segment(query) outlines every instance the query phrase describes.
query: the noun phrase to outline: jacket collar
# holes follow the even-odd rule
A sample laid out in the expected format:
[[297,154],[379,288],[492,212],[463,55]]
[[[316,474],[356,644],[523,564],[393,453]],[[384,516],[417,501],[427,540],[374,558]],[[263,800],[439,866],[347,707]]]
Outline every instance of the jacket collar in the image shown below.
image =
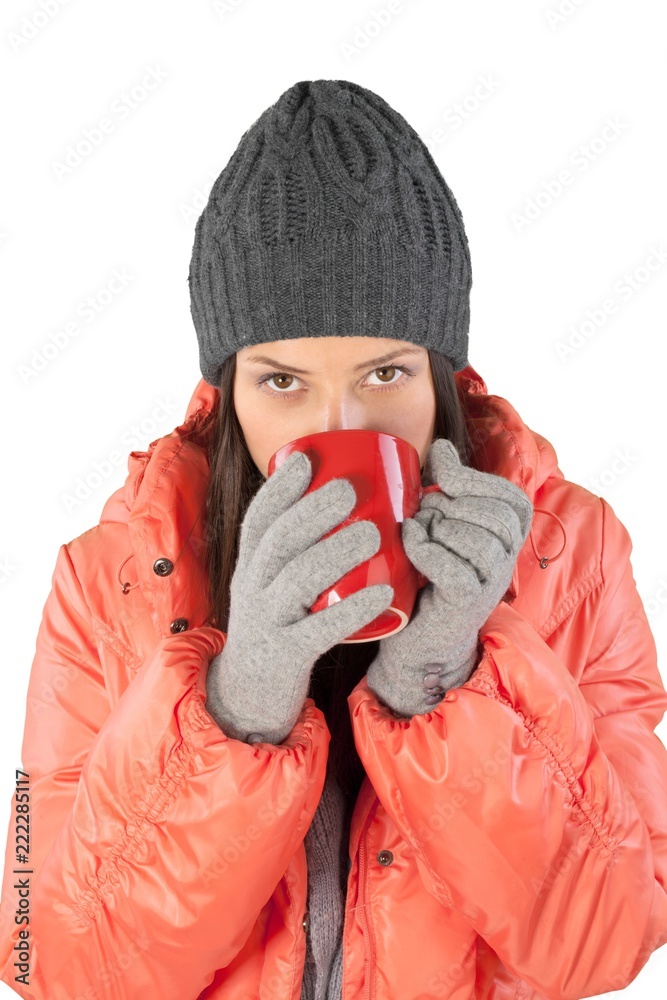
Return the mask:
[[[161,635],[181,616],[192,625],[203,623],[207,613],[209,594],[205,561],[205,508],[209,469],[207,448],[219,405],[219,391],[200,378],[189,402],[183,423],[166,435],[151,442],[146,451],[132,451],[128,458],[128,474],[125,484],[107,500],[99,520],[127,523],[135,559],[118,567],[118,579],[129,589],[138,584],[152,605]],[[484,471],[505,477],[524,490],[534,505],[537,493],[550,476],[562,477],[554,448],[544,437],[529,428],[506,398],[488,393],[486,383],[470,364],[455,376],[467,419],[473,451],[473,465]],[[174,564],[168,588],[154,568],[155,561],[165,557]],[[519,594],[519,563],[518,559],[508,593],[513,598]],[[534,546],[531,527],[530,541],[536,558],[541,559]],[[555,516],[537,507],[534,513]]]
[[[527,495],[534,506],[533,522],[526,542],[516,562],[507,595],[513,600],[519,595],[519,583],[522,559],[534,557],[545,569],[549,562],[562,554],[567,543],[565,527],[557,516],[548,510],[535,506],[536,496],[549,477],[563,478],[554,448],[546,438],[529,428],[512,405],[503,397],[489,394],[485,382],[472,366],[468,366],[455,375],[467,416],[472,448],[472,464],[482,471],[502,476],[521,488]],[[538,553],[534,540],[533,528],[537,516],[553,517],[558,523],[564,536],[560,552]],[[534,555],[529,554],[528,545]]]
[[[219,391],[200,379],[190,400],[184,421],[170,433],[151,442],[146,451],[132,451],[128,458],[128,474],[125,484],[110,497],[103,509],[100,522],[121,522],[127,524],[132,551],[117,566],[117,581],[124,593],[138,586],[149,605],[157,632],[161,635],[204,624],[210,609],[210,591],[206,559],[205,510],[209,473],[208,446],[219,402]],[[169,572],[164,573],[165,559],[173,565]]]
[[502,476],[519,486],[534,504],[536,493],[550,476],[563,476],[557,465],[557,454],[550,442],[527,426],[512,405],[503,397],[489,394],[485,382],[469,364],[462,372],[457,373],[456,378],[463,395],[464,407],[468,416],[468,426],[471,439],[475,466],[483,471]]

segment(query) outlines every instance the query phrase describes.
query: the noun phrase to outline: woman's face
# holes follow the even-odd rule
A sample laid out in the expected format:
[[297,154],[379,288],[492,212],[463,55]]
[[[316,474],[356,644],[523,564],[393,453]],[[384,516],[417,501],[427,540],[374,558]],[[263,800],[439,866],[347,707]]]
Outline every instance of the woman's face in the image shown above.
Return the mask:
[[407,341],[363,336],[331,336],[280,340],[247,347],[237,352],[234,386],[234,406],[251,456],[263,476],[267,478],[269,459],[279,448],[293,440],[309,434],[340,429],[364,429],[382,431],[405,439],[418,450],[422,468],[433,437],[435,421],[435,394],[427,350]]

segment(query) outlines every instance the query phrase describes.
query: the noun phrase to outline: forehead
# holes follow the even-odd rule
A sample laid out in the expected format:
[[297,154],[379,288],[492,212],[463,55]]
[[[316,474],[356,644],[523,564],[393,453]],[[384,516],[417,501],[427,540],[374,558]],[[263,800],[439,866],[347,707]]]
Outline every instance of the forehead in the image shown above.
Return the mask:
[[334,359],[340,362],[379,358],[390,354],[405,353],[413,355],[426,354],[426,349],[405,340],[364,336],[316,336],[263,342],[243,348],[237,352],[237,360],[243,363],[251,363],[261,357],[266,358],[299,361],[326,359]]

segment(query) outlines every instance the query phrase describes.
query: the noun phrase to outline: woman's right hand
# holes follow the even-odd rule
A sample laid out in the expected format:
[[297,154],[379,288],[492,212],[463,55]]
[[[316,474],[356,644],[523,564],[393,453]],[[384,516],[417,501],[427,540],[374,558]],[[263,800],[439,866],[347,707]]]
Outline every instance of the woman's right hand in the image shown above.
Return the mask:
[[241,527],[238,559],[230,587],[230,614],[225,648],[210,663],[206,682],[208,711],[228,736],[250,742],[282,742],[296,722],[307,695],[312,668],[319,656],[372,620],[390,605],[394,590],[388,585],[369,586],[314,614],[309,610],[319,595],[351,569],[371,557],[379,549],[380,533],[372,521],[358,521],[322,540],[322,536],[348,517],[357,499],[350,481],[340,477],[303,496],[313,476],[310,461],[303,452],[293,452],[261,486],[249,505]]

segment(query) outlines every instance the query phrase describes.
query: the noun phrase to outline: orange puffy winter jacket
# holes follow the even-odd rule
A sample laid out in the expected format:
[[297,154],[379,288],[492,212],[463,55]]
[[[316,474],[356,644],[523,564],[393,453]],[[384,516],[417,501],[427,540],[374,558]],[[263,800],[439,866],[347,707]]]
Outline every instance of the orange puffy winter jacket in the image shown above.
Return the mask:
[[[490,394],[471,366],[456,374],[469,420],[477,467],[515,481],[536,505],[532,530],[517,560],[511,587],[480,631],[483,653],[471,678],[427,714],[400,721],[374,697],[363,678],[348,697],[355,742],[366,773],[352,816],[343,946],[343,1000],[516,1000],[569,1000],[625,987],[667,937],[667,753],[654,731],[667,706],[653,639],[631,570],[629,534],[605,500],[564,479],[550,443],[527,427],[507,400]],[[39,1000],[299,1000],[306,947],[307,873],[303,840],[322,794],[330,736],[323,714],[310,697],[283,745],[248,744],[226,737],[205,709],[207,665],[224,645],[225,634],[209,626],[203,523],[209,469],[205,441],[214,421],[220,393],[201,379],[182,425],[129,458],[129,478],[106,502],[99,524],[60,548],[42,620],[28,690],[22,757],[31,809],[29,855],[18,861],[13,826],[6,850],[0,929],[0,977],[22,996]]]

